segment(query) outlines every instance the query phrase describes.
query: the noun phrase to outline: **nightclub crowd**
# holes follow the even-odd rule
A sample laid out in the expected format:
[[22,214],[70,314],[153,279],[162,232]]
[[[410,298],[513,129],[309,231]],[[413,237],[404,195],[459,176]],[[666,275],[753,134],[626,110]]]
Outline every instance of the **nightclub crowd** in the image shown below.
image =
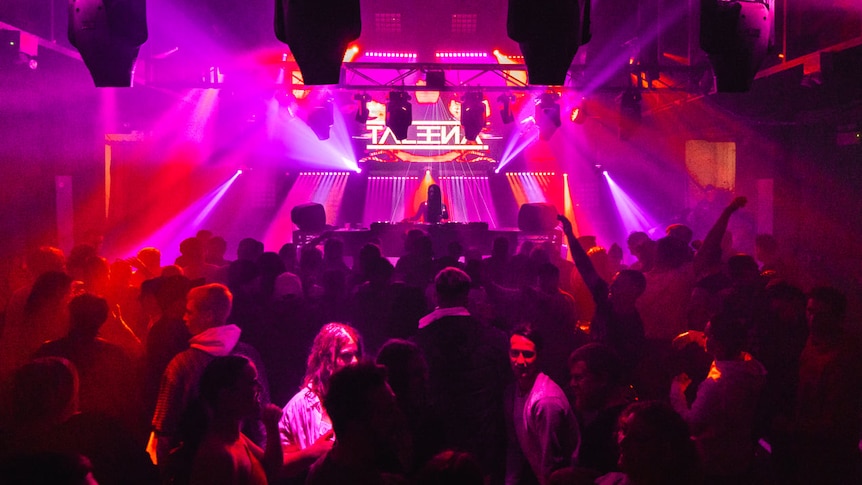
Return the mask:
[[576,237],[569,219],[558,217],[566,252],[552,241],[523,240],[516,252],[507,238],[495,239],[490,256],[453,242],[444,255],[433,255],[431,238],[418,228],[405,233],[403,257],[389,259],[371,242],[350,258],[342,241],[327,231],[306,245],[285,244],[277,254],[250,237],[238,242],[235,261],[226,260],[228,242],[207,230],[181,242],[179,259],[163,267],[159,248],[141,248],[136,257],[109,263],[96,244],[79,244],[67,255],[55,247],[35,247],[11,282],[17,290],[8,299],[0,333],[0,377],[3,385],[0,430],[0,482],[10,484],[507,484],[862,484],[859,446],[862,427],[862,351],[847,321],[847,297],[833,287],[803,288],[798,262],[784,256],[774,236],[758,235],[754,255],[736,253],[727,225],[747,200],[741,196],[731,201],[704,235],[683,224],[670,225],[661,239],[633,232],[625,243],[635,259],[624,264],[621,246],[599,247],[593,237]]

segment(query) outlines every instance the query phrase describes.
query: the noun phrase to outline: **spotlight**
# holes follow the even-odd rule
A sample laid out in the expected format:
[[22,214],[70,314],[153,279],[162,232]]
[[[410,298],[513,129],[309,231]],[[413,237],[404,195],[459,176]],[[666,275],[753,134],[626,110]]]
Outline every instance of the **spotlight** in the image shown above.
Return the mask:
[[588,114],[586,107],[586,99],[581,99],[580,103],[573,107],[570,117],[571,121],[576,124],[583,124],[586,120]]
[[713,0],[702,0],[701,5],[700,30],[700,46],[707,53],[714,72],[719,92],[747,92],[761,64],[768,52],[774,45],[774,0],[761,0],[755,1],[743,0],[735,1]]
[[464,129],[465,136],[468,140],[475,141],[481,132],[485,125],[485,106],[483,102],[483,94],[480,92],[468,92],[465,96],[461,112],[461,123]]
[[641,110],[641,101],[642,97],[640,91],[634,87],[628,87],[622,94],[620,100],[620,123],[619,127],[620,133],[620,138],[624,140],[629,139],[640,123],[642,115]]
[[561,125],[560,107],[556,102],[559,97],[556,93],[543,93],[539,98],[536,106],[535,115],[536,123],[539,129],[540,140],[548,141],[554,133]]
[[511,104],[515,99],[514,95],[505,93],[500,95],[497,99],[498,102],[502,103],[500,110],[501,119],[504,124],[511,124],[514,120],[514,116],[511,110]]
[[147,40],[148,34],[146,16],[145,0],[129,0],[118,2],[111,2],[107,9],[104,0],[68,0],[68,37],[70,42],[79,52],[97,87],[131,87],[134,68],[141,45]]
[[307,123],[319,140],[327,140],[330,136],[330,129],[334,122],[333,109],[333,105],[331,100],[325,100],[323,103],[313,108],[309,114],[308,117]]
[[412,122],[412,105],[410,102],[411,97],[405,91],[391,91],[389,95],[389,100],[387,104],[386,111],[385,124],[390,129],[397,140],[403,140],[407,138],[408,130]]
[[367,104],[372,100],[371,96],[365,93],[361,94],[355,94],[354,99],[358,101],[358,107],[355,118],[358,123],[365,124],[370,118],[370,112]]

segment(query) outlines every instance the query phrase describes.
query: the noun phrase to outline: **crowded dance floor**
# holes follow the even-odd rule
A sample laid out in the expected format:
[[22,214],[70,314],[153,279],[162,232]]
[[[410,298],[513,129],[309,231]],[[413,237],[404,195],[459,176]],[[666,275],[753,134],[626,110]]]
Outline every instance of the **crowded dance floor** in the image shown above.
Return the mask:
[[14,485],[264,485],[666,485],[757,485],[862,484],[862,4],[854,0],[522,0],[410,2],[387,0],[3,0],[0,10],[0,341],[0,483]]

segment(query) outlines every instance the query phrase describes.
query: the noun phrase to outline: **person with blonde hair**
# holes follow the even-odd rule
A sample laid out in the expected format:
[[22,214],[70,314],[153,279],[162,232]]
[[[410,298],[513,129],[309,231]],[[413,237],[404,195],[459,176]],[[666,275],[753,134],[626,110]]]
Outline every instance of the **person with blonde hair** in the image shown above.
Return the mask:
[[339,323],[328,323],[321,328],[314,340],[307,362],[306,372],[300,391],[285,405],[279,425],[284,462],[283,474],[288,477],[298,478],[305,474],[314,462],[332,448],[334,435],[331,422],[321,402],[328,389],[330,378],[337,370],[349,365],[357,363],[362,356],[362,340],[357,330],[345,324]]

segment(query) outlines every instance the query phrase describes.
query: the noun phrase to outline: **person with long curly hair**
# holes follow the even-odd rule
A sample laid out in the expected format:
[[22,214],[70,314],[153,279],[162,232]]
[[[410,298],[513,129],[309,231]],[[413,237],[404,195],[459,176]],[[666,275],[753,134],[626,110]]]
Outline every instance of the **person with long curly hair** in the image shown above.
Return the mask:
[[362,340],[357,330],[345,324],[339,323],[328,323],[321,328],[314,340],[307,362],[306,373],[300,390],[284,407],[282,417],[279,424],[284,460],[283,474],[287,477],[300,477],[306,473],[312,464],[332,447],[334,435],[331,422],[320,401],[328,389],[330,378],[336,370],[358,362],[362,355]]

